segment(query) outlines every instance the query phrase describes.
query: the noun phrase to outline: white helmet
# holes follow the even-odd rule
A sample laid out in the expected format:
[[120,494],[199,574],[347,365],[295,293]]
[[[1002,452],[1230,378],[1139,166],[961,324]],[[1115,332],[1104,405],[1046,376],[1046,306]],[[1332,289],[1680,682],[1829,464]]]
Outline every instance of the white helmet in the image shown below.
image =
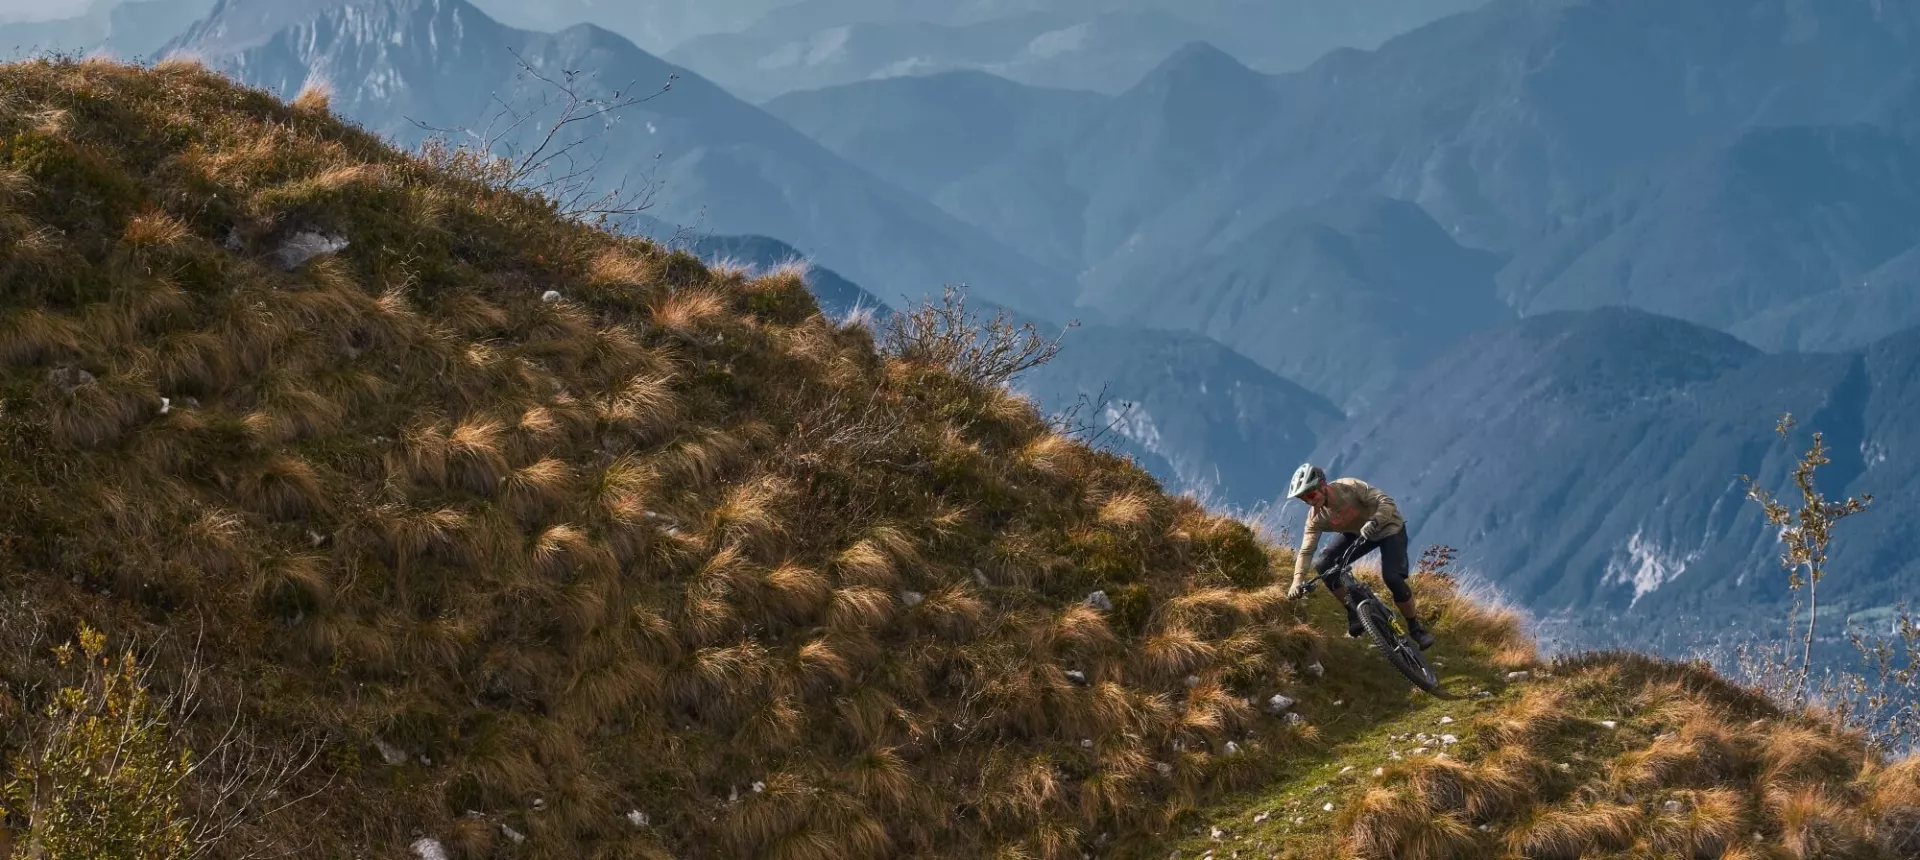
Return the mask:
[[1307,492],[1325,486],[1327,481],[1325,472],[1320,468],[1310,463],[1303,463],[1294,473],[1290,482],[1288,493],[1289,498],[1297,499]]

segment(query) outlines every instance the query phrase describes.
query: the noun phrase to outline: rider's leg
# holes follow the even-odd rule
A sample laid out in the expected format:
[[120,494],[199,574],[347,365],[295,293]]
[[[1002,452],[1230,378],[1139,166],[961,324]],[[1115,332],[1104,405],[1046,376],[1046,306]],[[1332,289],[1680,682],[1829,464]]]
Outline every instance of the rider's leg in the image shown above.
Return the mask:
[[[1316,574],[1323,574],[1339,560],[1357,558],[1372,550],[1370,545],[1354,549],[1354,544],[1360,540],[1356,535],[1338,533],[1314,562]],[[1340,602],[1347,616],[1348,635],[1356,638],[1365,634],[1365,629],[1358,616],[1348,601],[1347,588],[1336,586],[1331,580],[1322,580],[1330,591]],[[1352,558],[1348,558],[1349,551],[1353,553]]]
[[1409,572],[1408,539],[1404,530],[1379,541],[1382,577],[1392,595],[1401,614],[1407,623],[1409,633],[1422,649],[1430,647],[1434,641],[1419,620],[1413,594],[1407,580]]

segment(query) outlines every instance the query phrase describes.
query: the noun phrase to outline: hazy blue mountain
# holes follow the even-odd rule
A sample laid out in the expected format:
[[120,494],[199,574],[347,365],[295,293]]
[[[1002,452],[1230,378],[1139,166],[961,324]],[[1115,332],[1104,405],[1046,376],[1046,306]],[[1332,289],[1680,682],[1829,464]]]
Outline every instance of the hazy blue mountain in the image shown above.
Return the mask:
[[1349,0],[1337,4],[1313,0],[1117,0],[800,0],[772,10],[750,26],[687,41],[670,58],[709,75],[736,92],[756,98],[869,78],[957,69],[985,70],[1027,83],[1116,93],[1131,85],[1179,45],[1191,40],[1209,40],[1266,72],[1296,70],[1337,46],[1372,47],[1389,37],[1442,16],[1480,5],[1485,0]]
[[1170,268],[1144,269],[1126,282],[1084,299],[1114,320],[1199,332],[1352,411],[1363,411],[1387,393],[1404,373],[1417,368],[1465,335],[1511,319],[1513,313],[1497,299],[1492,276],[1502,260],[1495,254],[1460,247],[1418,205],[1371,195],[1340,198],[1279,217],[1247,238],[1199,260],[1172,259]]
[[976,69],[1037,86],[1112,92],[1132,82],[1184,42],[1199,37],[1200,31],[1176,16],[1153,10],[1134,12],[1107,12],[1085,17],[1042,11],[953,26],[921,20],[894,20],[826,25],[816,19],[804,29],[786,28],[706,35],[688,40],[665,55],[706,75],[741,96],[758,101],[798,89],[813,89],[887,77]]
[[[1912,262],[1878,271],[1920,244],[1920,141],[1865,124],[1827,127],[1774,127],[1751,130],[1728,145],[1672,171],[1663,182],[1641,193],[1646,199],[1594,217],[1603,224],[1576,224],[1568,230],[1582,236],[1574,254],[1514,266],[1504,277],[1516,304],[1530,312],[1624,304],[1736,332],[1764,348],[1829,348],[1861,344],[1900,328],[1920,324],[1920,297],[1912,288]],[[1858,332],[1856,322],[1878,330]],[[1833,291],[1848,287],[1844,300]]]
[[1319,396],[1274,374],[1214,341],[1187,333],[1092,325],[1073,329],[1063,336],[1061,352],[1050,362],[1030,372],[1019,385],[1051,411],[1083,404],[1076,420],[1092,430],[1086,435],[1136,459],[1170,488],[1243,509],[1252,509],[1282,489],[1296,466],[1346,418],[1336,406]]
[[[1527,311],[1629,302],[1700,321],[1768,337],[1767,346],[1856,344],[1839,318],[1806,337],[1765,316],[1813,291],[1854,286],[1915,243],[1907,234],[1913,128],[1920,128],[1920,54],[1913,5],[1860,1],[1712,0],[1681,4],[1641,0],[1497,0],[1484,8],[1435,21],[1367,51],[1339,49],[1298,73],[1267,77],[1229,62],[1170,61],[1099,112],[1087,127],[1108,129],[1013,153],[939,192],[942,206],[1056,268],[1079,272],[1084,299],[1094,308],[1114,294],[1139,293],[1143,272],[1160,277],[1159,291],[1185,295],[1203,264],[1290,212],[1341,195],[1372,193],[1417,203],[1461,244],[1510,254],[1505,293]],[[1180,113],[1162,119],[1144,98],[1158,85]],[[1871,301],[1895,309],[1903,298],[1890,287]]]
[[1860,281],[1783,304],[1735,324],[1729,331],[1751,342],[1791,350],[1854,350],[1920,323],[1920,244],[1876,268]]
[[1266,126],[1279,103],[1266,78],[1204,42],[1184,45],[1133,87],[1102,106],[1074,132],[1053,143],[1021,148],[941,192],[936,199],[942,206],[1030,256],[1068,271],[1078,271],[1140,241],[1135,229],[1200,182],[1204,182]]
[[49,20],[0,22],[0,62],[38,55],[91,52],[105,41],[108,33],[108,9],[97,6],[78,16]]
[[1044,145],[1071,131],[1107,99],[1084,91],[1031,87],[979,71],[960,71],[920,76],[896,77],[822,89],[792,92],[765,103],[764,108],[837,154],[900,187],[932,200],[942,188],[1021,148]]
[[[1920,413],[1920,330],[1909,330],[1854,354],[1769,355],[1717,331],[1635,310],[1609,309],[1545,313],[1469,337],[1403,384],[1399,395],[1350,425],[1314,455],[1334,472],[1362,477],[1390,491],[1410,520],[1415,544],[1444,543],[1460,548],[1462,561],[1536,612],[1582,618],[1589,636],[1618,634],[1683,648],[1694,633],[1778,615],[1786,590],[1773,528],[1766,525],[1737,478],[1747,473],[1778,493],[1790,490],[1787,472],[1815,429],[1824,432],[1833,462],[1819,473],[1828,498],[1866,492],[1878,497],[1873,510],[1840,526],[1821,600],[1838,614],[1891,604],[1920,588],[1920,557],[1910,551],[1908,512],[1920,503],[1920,434],[1910,418]],[[1801,422],[1790,445],[1773,436],[1775,417],[1787,410]],[[1706,626],[1677,632],[1669,628],[1683,615]]]
[[582,23],[594,24],[622,35],[644,50],[659,54],[694,36],[739,30],[793,0],[592,0],[544,0],[535,3],[524,0],[477,0],[476,5],[496,20],[519,29],[554,32]]
[[[605,157],[595,171],[603,183],[656,188],[654,216],[711,233],[781,236],[824,265],[887,294],[937,292],[944,283],[968,283],[981,294],[1038,313],[1059,311],[1064,280],[935,207],[845,161],[773,117],[695,75],[651,56],[609,31],[583,24],[552,35],[502,26],[462,0],[326,0],[331,5],[289,0],[225,0],[174,47],[206,56],[213,66],[289,97],[313,80],[333,85],[333,109],[382,134],[410,143],[426,135],[415,123],[481,128],[499,110],[495,98],[526,107],[553,92],[520,70],[516,54],[554,78],[569,68],[593,73],[579,82],[583,94],[605,98],[615,86],[650,93],[678,74],[670,92],[617,114],[619,125],[575,153],[586,160]],[[529,126],[526,141],[542,133]]]
[[47,53],[104,53],[128,60],[146,59],[169,40],[179,35],[213,7],[215,0],[95,0],[81,16],[38,22],[0,23],[0,59]]

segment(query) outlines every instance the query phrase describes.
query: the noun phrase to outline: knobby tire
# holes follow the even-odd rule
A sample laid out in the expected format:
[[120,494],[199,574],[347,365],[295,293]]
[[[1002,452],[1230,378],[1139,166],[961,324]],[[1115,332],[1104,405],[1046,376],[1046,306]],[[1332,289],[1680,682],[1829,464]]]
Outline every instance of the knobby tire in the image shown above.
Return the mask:
[[1416,644],[1404,640],[1394,632],[1391,618],[1382,604],[1377,600],[1365,600],[1359,607],[1359,615],[1375,644],[1397,671],[1421,689],[1431,694],[1441,689],[1437,676],[1419,653]]

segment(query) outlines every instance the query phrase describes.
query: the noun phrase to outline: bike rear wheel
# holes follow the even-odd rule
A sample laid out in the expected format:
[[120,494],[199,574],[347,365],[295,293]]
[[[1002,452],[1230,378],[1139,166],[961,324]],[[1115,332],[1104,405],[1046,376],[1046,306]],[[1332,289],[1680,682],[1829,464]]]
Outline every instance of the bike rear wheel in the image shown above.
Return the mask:
[[1419,688],[1430,693],[1440,691],[1440,684],[1437,674],[1424,658],[1416,644],[1395,630],[1390,611],[1376,599],[1366,599],[1357,608],[1359,617],[1376,645],[1396,669]]

